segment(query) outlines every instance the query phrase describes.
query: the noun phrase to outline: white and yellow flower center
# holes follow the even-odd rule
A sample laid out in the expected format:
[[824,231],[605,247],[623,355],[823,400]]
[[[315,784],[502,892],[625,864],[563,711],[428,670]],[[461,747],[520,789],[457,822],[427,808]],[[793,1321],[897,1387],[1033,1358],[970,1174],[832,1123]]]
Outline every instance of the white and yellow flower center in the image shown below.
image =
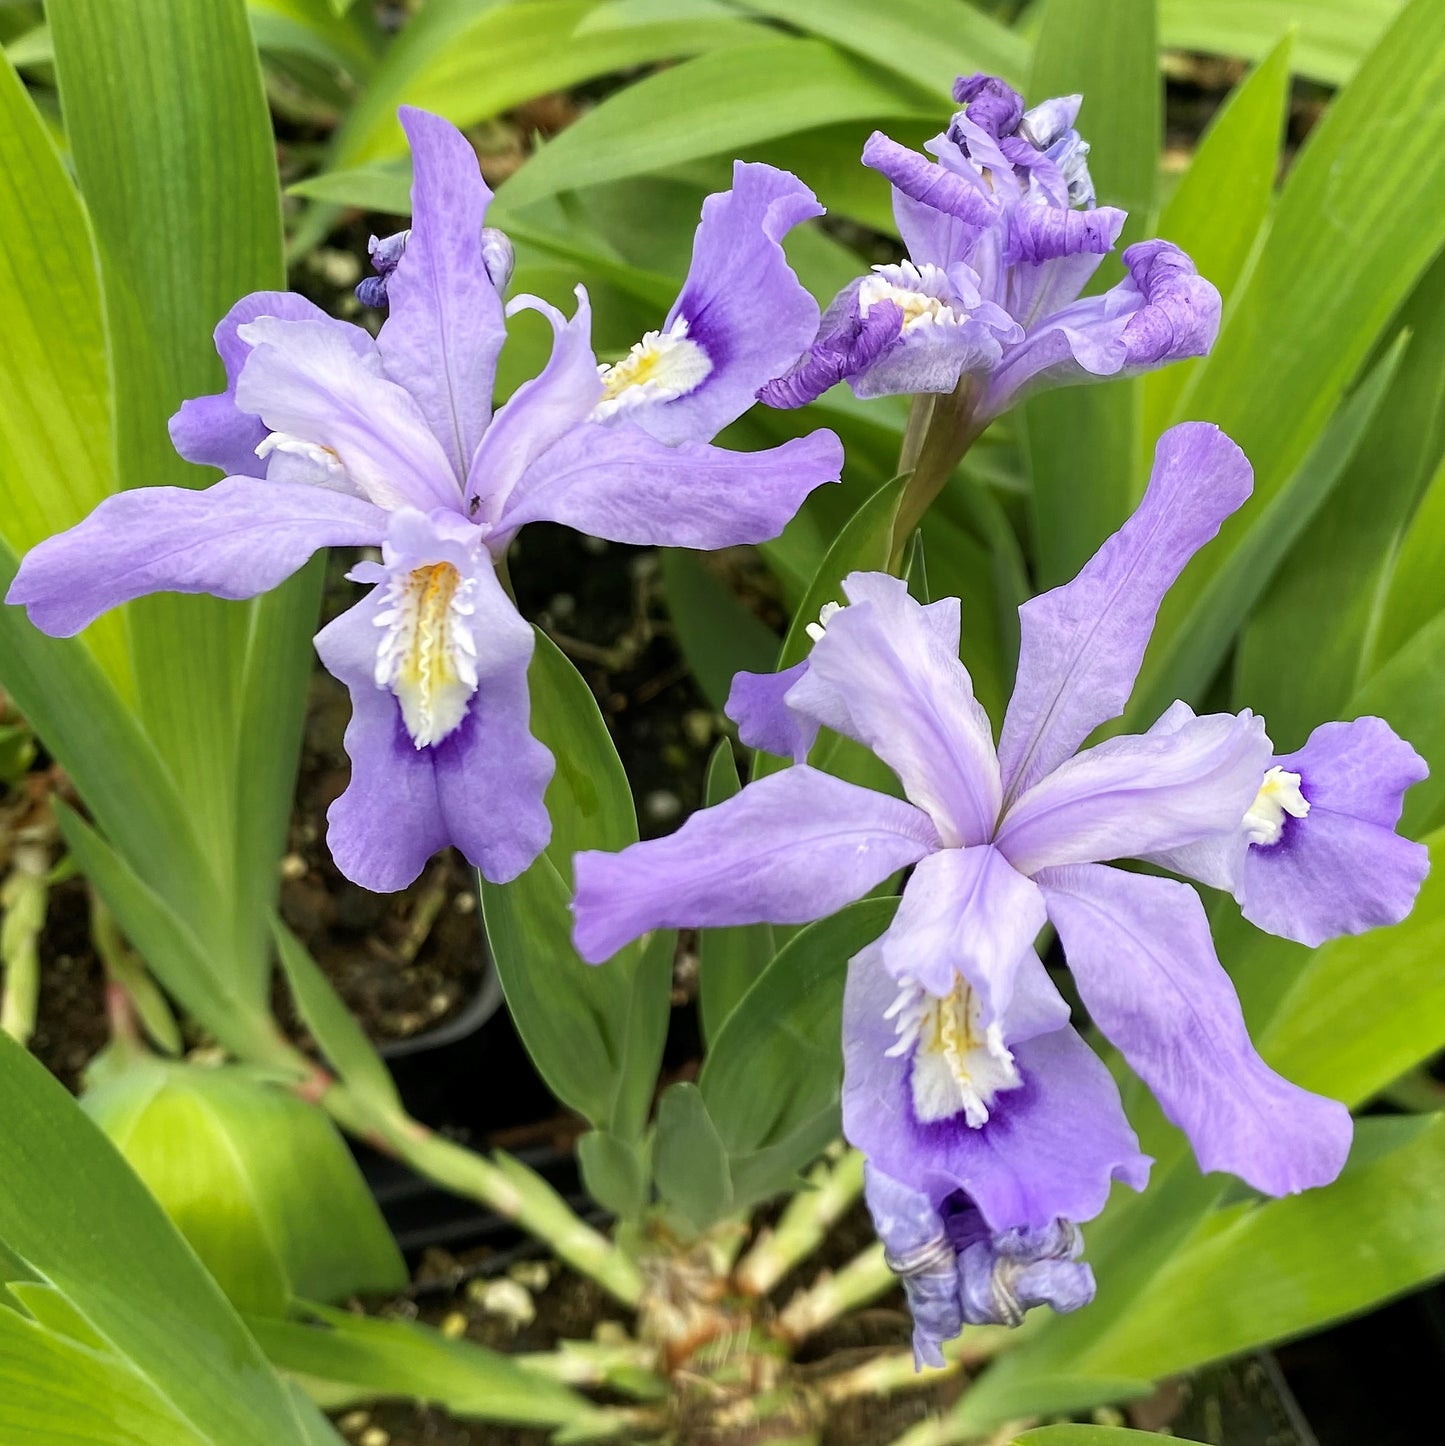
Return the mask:
[[595,420],[602,420],[626,408],[647,402],[669,401],[688,394],[697,388],[713,370],[713,364],[703,347],[689,338],[687,321],[682,317],[666,332],[650,331],[616,364],[598,366],[603,386],[603,396],[591,413]]
[[346,469],[338,453],[333,449],[284,432],[272,431],[255,447],[255,455],[263,460],[274,452],[295,456],[313,464],[318,470],[318,481],[334,484],[344,481]]
[[1254,802],[1244,817],[1243,826],[1251,844],[1266,847],[1277,843],[1282,836],[1285,815],[1301,819],[1309,813],[1310,805],[1301,792],[1301,776],[1275,765],[1267,771]]
[[892,302],[903,312],[903,333],[923,326],[958,323],[968,319],[951,306],[945,297],[951,293],[945,273],[939,268],[930,264],[919,267],[906,260],[895,265],[874,266],[872,275],[864,279],[858,293],[859,314],[865,318],[873,306],[883,302]]
[[892,1056],[911,1056],[910,1085],[915,1116],[922,1124],[947,1119],[962,1113],[968,1126],[976,1129],[987,1123],[996,1094],[1019,1087],[1021,1081],[998,1024],[982,1027],[978,999],[972,988],[960,979],[951,993],[941,998],[908,981],[884,1017],[896,1020],[897,1041],[887,1053]]
[[460,725],[477,686],[476,645],[471,626],[473,581],[464,578],[452,563],[439,561],[390,578],[385,604],[374,620],[377,627],[385,630],[378,648],[375,675],[377,686],[389,689],[398,700],[406,728],[418,749],[440,742]]
[[842,605],[835,601],[830,601],[822,606],[819,615],[818,621],[806,624],[805,631],[810,639],[815,643],[819,641],[824,637],[827,625],[833,616],[840,611]]

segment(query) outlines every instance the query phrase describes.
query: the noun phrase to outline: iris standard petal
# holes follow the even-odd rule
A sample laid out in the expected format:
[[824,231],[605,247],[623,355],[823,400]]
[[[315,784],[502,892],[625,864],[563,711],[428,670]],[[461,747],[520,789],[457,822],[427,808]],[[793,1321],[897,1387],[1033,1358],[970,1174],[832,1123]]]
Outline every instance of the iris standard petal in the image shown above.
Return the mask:
[[1302,750],[1272,761],[1287,772],[1297,774],[1309,811],[1302,819],[1286,816],[1278,843],[1248,847],[1236,896],[1247,919],[1264,930],[1314,947],[1331,938],[1399,922],[1410,910],[1430,866],[1427,848],[1395,834],[1406,790],[1429,774],[1423,759],[1380,718],[1366,717],[1349,722],[1331,722],[1316,728]]
[[786,703],[786,694],[808,669],[806,660],[780,672],[763,674],[740,671],[734,676],[724,711],[737,725],[740,740],[749,747],[802,761],[816,739],[819,728],[816,722],[793,711]]
[[1296,1087],[1271,1070],[1253,1048],[1233,985],[1217,959],[1202,903],[1189,885],[1095,865],[1049,870],[1038,879],[1085,1006],[1094,1022],[1156,1095],[1166,1115],[1188,1135],[1202,1170],[1227,1170],[1266,1194],[1281,1195],[1329,1183],[1344,1165],[1353,1129],[1345,1106]]
[[943,850],[918,862],[909,879],[898,911],[882,940],[884,966],[896,980],[911,979],[939,997],[953,991],[960,976],[978,994],[984,1027],[1003,1019],[1012,999],[1016,974],[1047,919],[1042,896],[1033,882],[1015,871],[999,851],[987,844],[968,848]]
[[1216,714],[1184,720],[1172,731],[1115,737],[1066,761],[1011,805],[998,831],[997,846],[1018,871],[1030,875],[1049,866],[1153,855],[1234,831],[1253,801],[1272,753],[1262,720],[1246,711],[1240,715]]
[[471,460],[490,417],[496,362],[506,335],[501,298],[487,270],[483,253],[483,229],[491,193],[482,178],[473,147],[451,122],[414,107],[402,106],[398,115],[411,147],[413,164],[412,223],[404,253],[385,282],[389,313],[377,340],[388,376],[411,393],[448,460],[458,486],[466,477]]
[[510,505],[524,501],[522,479],[532,463],[586,420],[603,392],[591,343],[591,313],[587,292],[580,284],[575,290],[577,305],[570,320],[550,304],[529,294],[513,298],[507,313],[537,310],[553,328],[553,347],[544,371],[520,385],[490,425],[471,464],[466,486],[467,508],[476,519],[496,525]]
[[7,594],[7,602],[26,606],[34,626],[54,636],[71,636],[113,606],[153,592],[207,593],[229,599],[249,598],[277,586],[323,547],[379,543],[387,528],[386,513],[360,497],[237,476],[202,490],[168,487],[134,488],[106,498],[80,524],[37,545],[25,556]]
[[762,452],[740,453],[706,444],[665,445],[637,426],[586,423],[570,432],[530,466],[498,525],[508,533],[530,521],[551,520],[611,541],[709,550],[776,538],[813,488],[841,477],[842,447],[834,433],[819,430]]
[[336,325],[262,317],[238,329],[242,340],[252,345],[235,389],[239,407],[260,417],[270,432],[334,456],[345,482],[379,507],[461,508],[461,492],[445,453],[410,393],[385,377],[374,343],[361,352],[353,337],[340,335]]
[[1000,735],[999,755],[1008,795],[1015,798],[1073,753],[1098,724],[1119,715],[1127,704],[1163,597],[1195,552],[1216,535],[1222,522],[1246,500],[1252,488],[1252,471],[1241,450],[1214,425],[1186,422],[1161,436],[1145,498],[1124,526],[1108,539],[1073,581],[1033,599],[1020,607],[1021,643],[1017,679]]
[[937,849],[937,835],[925,814],[898,800],[848,783],[803,765],[757,780],[723,803],[694,814],[671,836],[635,844],[616,854],[589,851],[576,855],[575,942],[583,958],[598,963],[644,932],[661,927],[705,927],[762,922],[801,923],[821,918],[858,899],[897,870]]
[[266,315],[288,320],[309,320],[331,325],[361,350],[370,351],[372,339],[362,330],[332,319],[306,298],[294,293],[265,291],[249,294],[234,305],[214,330],[214,341],[225,370],[227,386],[222,393],[186,400],[170,420],[169,433],[177,452],[189,462],[216,467],[229,476],[266,476],[266,464],[255,452],[268,434],[268,428],[256,417],[236,407],[235,386],[251,347],[237,336],[239,327]]
[[895,1039],[887,1014],[898,988],[881,963],[881,943],[873,943],[851,961],[845,994],[843,1120],[845,1136],[881,1171],[929,1196],[937,1205],[961,1189],[975,1202],[991,1230],[1046,1227],[1059,1217],[1082,1221],[1094,1217],[1103,1207],[1115,1178],[1142,1190],[1150,1165],[1126,1120],[1113,1077],[1070,1027],[1014,1045],[1013,1054],[1022,1084],[995,1097],[988,1121],[978,1129],[967,1126],[961,1116],[920,1125],[913,1111],[907,1058],[887,1054]]

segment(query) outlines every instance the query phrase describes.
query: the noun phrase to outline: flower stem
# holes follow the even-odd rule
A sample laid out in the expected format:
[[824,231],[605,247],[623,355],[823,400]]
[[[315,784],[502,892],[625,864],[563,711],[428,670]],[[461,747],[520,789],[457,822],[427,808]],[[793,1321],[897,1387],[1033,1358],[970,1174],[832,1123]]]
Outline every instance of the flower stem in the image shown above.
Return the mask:
[[[982,428],[973,418],[977,384],[966,377],[952,394],[930,398],[932,405],[924,409],[922,397],[915,398],[904,440],[900,469],[912,472],[904,488],[894,526],[890,570],[896,572],[913,531],[918,526]],[[915,432],[923,428],[926,421],[921,443],[915,441]]]
[[801,1190],[792,1198],[775,1228],[764,1231],[736,1269],[734,1280],[745,1294],[762,1297],[774,1288],[786,1275],[820,1246],[828,1232],[860,1195],[863,1184],[863,1155],[850,1149],[835,1166],[820,1164],[809,1176],[810,1189]]
[[826,1272],[810,1287],[797,1293],[778,1316],[777,1327],[787,1340],[799,1342],[850,1311],[870,1303],[885,1294],[897,1284],[896,1277],[885,1262],[883,1244],[875,1242],[836,1273]]

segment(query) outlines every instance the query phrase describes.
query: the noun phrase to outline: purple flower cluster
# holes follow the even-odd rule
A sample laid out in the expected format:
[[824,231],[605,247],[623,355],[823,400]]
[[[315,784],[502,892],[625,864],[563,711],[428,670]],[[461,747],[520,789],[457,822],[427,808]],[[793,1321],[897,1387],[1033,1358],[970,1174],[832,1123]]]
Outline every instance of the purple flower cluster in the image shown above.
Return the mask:
[[[836,436],[823,430],[761,453],[739,454],[710,445],[711,437],[751,406],[758,387],[794,360],[816,328],[819,308],[786,265],[780,238],[822,208],[795,177],[762,164],[736,164],[732,189],[705,200],[687,281],[664,323],[615,365],[599,368],[591,347],[589,302],[581,287],[571,319],[535,297],[500,298],[511,271],[511,245],[484,221],[490,196],[468,141],[443,119],[408,107],[401,112],[415,162],[412,228],[370,246],[377,275],[360,287],[362,301],[389,309],[377,338],[289,293],[255,293],[236,303],[215,332],[228,383],[224,392],[184,403],[170,426],[179,453],[226,474],[209,489],[139,488],[110,497],[80,524],[29,552],[8,593],[46,633],[70,636],[113,605],[160,589],[246,599],[276,586],[325,546],[381,546],[381,563],[364,562],[350,575],[372,590],[316,638],[322,663],[351,690],[351,783],[329,812],[329,844],[340,869],[359,884],[384,892],[406,886],[436,850],[452,842],[492,881],[511,880],[532,862],[551,835],[543,797],[554,761],[530,732],[527,670],[534,643],[495,570],[517,530],[529,521],[554,520],[614,541],[707,549],[774,538],[814,486],[839,478],[843,457]],[[492,416],[493,379],[509,313],[537,309],[552,325],[555,345],[546,367]]]
[[1115,207],[1096,207],[1085,143],[1074,126],[1082,98],[1053,98],[1025,112],[1021,96],[995,77],[977,75],[957,82],[953,94],[962,107],[945,131],[926,144],[936,163],[876,132],[865,146],[862,161],[892,182],[895,218],[910,258],[849,283],[827,309],[812,347],[789,373],[766,384],[758,396],[773,407],[800,407],[844,379],[858,396],[952,392],[964,380],[974,385],[971,413],[978,428],[1038,388],[1135,373],[1210,350],[1219,325],[1220,296],[1178,248],[1159,239],[1135,244],[1122,253],[1127,277],[1105,294],[1082,299],[1079,294],[1121,233],[1127,214]]
[[[1231,891],[1260,928],[1308,943],[1397,921],[1408,912],[1428,868],[1426,849],[1395,835],[1405,788],[1426,776],[1422,760],[1378,718],[1324,725],[1297,753],[1275,758],[1262,718],[1170,708],[1148,732],[1083,746],[1096,728],[1124,711],[1165,593],[1193,555],[1249,496],[1253,475],[1241,451],[1214,427],[1191,422],[1164,434],[1142,505],[1071,582],[1022,605],[1019,671],[997,744],[961,660],[958,600],[919,605],[896,577],[856,572],[843,582],[847,605],[826,611],[807,661],[778,676],[738,674],[728,706],[744,741],[799,758],[659,840],[576,858],[575,942],[595,962],[651,928],[817,920],[911,867],[893,924],[850,962],[844,1008],[844,1133],[867,1155],[879,1232],[910,1288],[923,1360],[966,1319],[1010,1320],[1030,1300],[1071,1308],[1090,1297],[1070,1230],[1102,1209],[1114,1179],[1142,1189],[1149,1170],[1109,1072],[1069,1023],[1069,1010],[1034,948],[1038,933],[1051,922],[1091,1021],[1116,1045],[1191,1142],[1202,1169],[1228,1171],[1271,1196],[1327,1183],[1342,1169],[1352,1135],[1348,1111],[1281,1078],[1254,1051],[1234,988],[1216,956],[1202,900],[1186,882],[1109,865],[1139,859]],[[862,743],[895,772],[907,801],[839,780],[800,761],[822,726]],[[967,1240],[952,1223],[961,1206],[975,1223]]]

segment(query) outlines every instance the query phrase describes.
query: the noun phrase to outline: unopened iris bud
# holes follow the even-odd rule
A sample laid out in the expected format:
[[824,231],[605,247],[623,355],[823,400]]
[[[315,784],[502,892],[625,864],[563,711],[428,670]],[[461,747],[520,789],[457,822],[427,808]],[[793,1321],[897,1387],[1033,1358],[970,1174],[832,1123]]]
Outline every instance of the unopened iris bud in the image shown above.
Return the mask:
[[492,227],[484,227],[482,231],[482,257],[484,266],[493,285],[499,293],[504,291],[513,273],[515,258],[514,246],[502,230]]
[[380,309],[388,304],[387,285],[389,277],[401,260],[411,233],[407,229],[383,238],[372,235],[368,243],[368,254],[377,275],[363,279],[355,289],[356,296],[363,305]]

